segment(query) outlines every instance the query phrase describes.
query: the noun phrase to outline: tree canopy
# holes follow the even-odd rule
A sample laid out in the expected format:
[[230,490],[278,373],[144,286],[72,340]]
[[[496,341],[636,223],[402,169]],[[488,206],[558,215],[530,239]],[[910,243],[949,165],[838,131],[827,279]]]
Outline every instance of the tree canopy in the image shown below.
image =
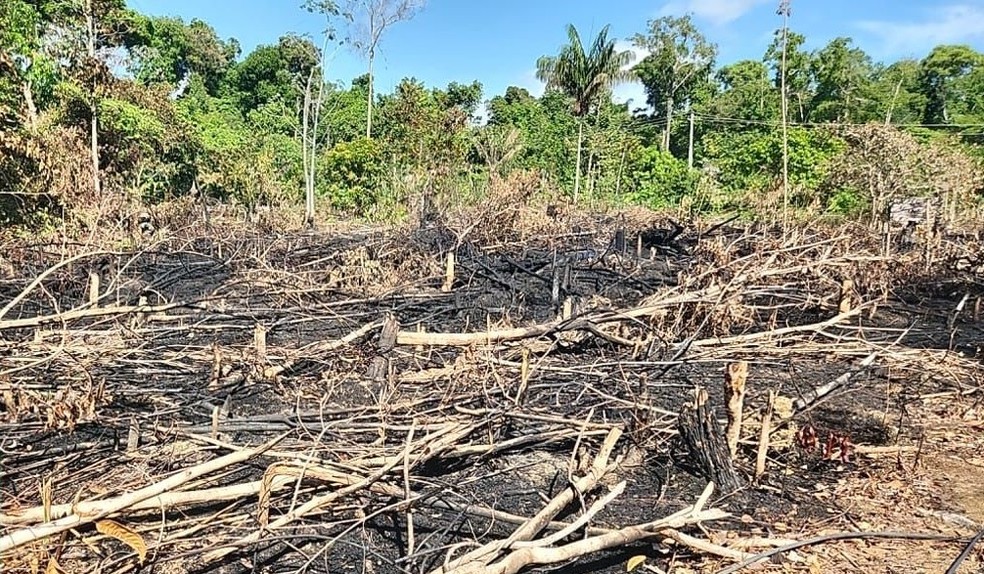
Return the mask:
[[[784,59],[780,33],[761,46],[761,58],[729,62],[689,16],[667,16],[640,23],[640,32],[624,40],[643,56],[635,62],[606,26],[588,40],[573,26],[548,32],[559,39],[558,51],[534,60],[543,95],[513,85],[489,94],[480,77],[459,79],[442,86],[426,86],[409,70],[391,93],[377,93],[370,74],[333,81],[325,75],[322,44],[342,42],[372,58],[386,26],[410,19],[422,3],[389,1],[307,2],[305,6],[327,20],[325,35],[317,39],[283,30],[278,40],[243,53],[236,38],[222,38],[208,22],[140,14],[121,0],[8,0],[0,4],[0,182],[7,195],[0,199],[0,217],[23,222],[52,208],[63,214],[97,202],[96,194],[111,194],[126,203],[165,201],[193,190],[245,205],[300,202],[311,177],[315,194],[327,207],[373,217],[397,216],[420,193],[471,194],[519,170],[555,192],[605,201],[758,213],[777,180],[782,157],[780,72],[784,60],[789,111],[789,175],[795,208],[868,218],[885,200],[885,188],[871,185],[860,174],[886,169],[869,163],[894,157],[899,175],[879,176],[912,184],[890,188],[892,193],[952,193],[969,202],[980,201],[979,164],[984,152],[984,55],[968,45],[939,45],[917,58],[878,62],[846,35],[811,50],[804,35],[788,29]],[[615,86],[637,80],[646,92],[648,108],[635,110],[612,100]],[[960,170],[946,177],[948,192],[910,176],[931,169]],[[385,26],[364,28],[374,12]],[[320,122],[309,122],[313,108]]]

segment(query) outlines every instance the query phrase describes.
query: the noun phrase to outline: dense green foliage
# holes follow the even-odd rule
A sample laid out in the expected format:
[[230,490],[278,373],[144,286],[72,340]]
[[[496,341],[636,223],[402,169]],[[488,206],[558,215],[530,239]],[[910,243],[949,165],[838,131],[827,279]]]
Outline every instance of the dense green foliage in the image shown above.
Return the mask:
[[[702,209],[761,210],[780,177],[783,150],[780,134],[782,35],[763,48],[763,58],[717,66],[718,52],[689,18],[664,17],[645,23],[631,41],[649,55],[636,63],[617,49],[606,28],[587,45],[572,26],[558,53],[538,59],[539,76],[548,86],[539,98],[519,86],[487,96],[478,80],[431,88],[408,76],[390,93],[371,93],[368,76],[321,86],[321,41],[285,33],[276,43],[257,47],[244,56],[236,39],[221,39],[207,22],[138,14],[119,0],[4,0],[0,12],[0,217],[11,221],[44,210],[80,213],[110,195],[115,205],[168,200],[194,189],[248,206],[273,203],[300,205],[305,187],[305,165],[312,165],[321,205],[344,212],[379,215],[380,206],[411,202],[417,194],[450,193],[526,169],[555,189],[596,200],[628,201],[657,207],[696,206]],[[790,31],[785,60],[790,123],[788,146],[792,206],[849,216],[873,214],[893,194],[953,193],[969,203],[980,199],[981,181],[975,158],[984,157],[984,54],[962,45],[939,45],[919,60],[877,63],[848,38],[837,38],[815,51],[805,50],[806,38]],[[611,86],[631,77],[644,84],[647,109],[611,103]],[[945,189],[912,175],[947,169]],[[874,147],[856,131],[869,124],[883,126],[870,134],[882,147]],[[365,138],[369,95],[373,102],[373,139]],[[301,134],[316,146],[314,161],[306,163]],[[711,202],[685,202],[694,196],[713,197]],[[316,125],[309,111],[319,103]],[[879,184],[867,176],[878,169]]]

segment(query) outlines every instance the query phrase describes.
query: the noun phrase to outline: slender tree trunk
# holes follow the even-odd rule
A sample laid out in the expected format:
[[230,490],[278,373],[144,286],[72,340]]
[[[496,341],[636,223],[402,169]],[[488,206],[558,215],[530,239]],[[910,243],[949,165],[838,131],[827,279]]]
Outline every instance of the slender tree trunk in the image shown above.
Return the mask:
[[593,197],[594,189],[594,168],[595,164],[594,162],[595,156],[593,152],[588,154],[587,170],[586,194],[588,201]]
[[674,101],[672,96],[667,98],[666,109],[666,119],[663,137],[663,150],[668,152],[670,148],[670,137],[672,114]]
[[302,116],[302,130],[301,135],[303,168],[305,183],[305,224],[309,225],[313,224],[314,214],[314,188],[312,175],[313,153],[312,139],[309,134],[312,93],[311,87],[315,70],[311,70],[305,89]]
[[578,203],[580,184],[583,138],[583,118],[579,118],[578,140],[577,145],[575,178],[574,185],[573,199],[575,204]]
[[896,102],[898,96],[903,82],[901,77],[896,86],[888,109],[886,114],[885,125],[890,125],[891,123],[893,112]]
[[[785,234],[788,224],[789,193],[788,172],[788,101],[786,76],[787,72],[787,60],[789,0],[784,0],[781,7],[783,19],[782,36],[781,83],[782,147],[782,159],[783,219],[783,233]],[[800,108],[802,116],[802,103]]]
[[689,123],[688,146],[688,168],[694,168],[694,149],[695,115],[693,110],[691,108],[689,115]]
[[22,85],[22,92],[24,97],[26,110],[26,122],[28,129],[32,132],[34,131],[37,125],[37,108],[34,100],[30,82],[25,80]]
[[366,135],[366,139],[371,139],[372,119],[373,106],[374,86],[373,68],[374,58],[374,48],[370,48],[368,55],[368,89],[367,112]]
[[316,173],[316,169],[318,153],[318,134],[320,122],[320,115],[324,94],[324,66],[327,43],[322,52],[322,64],[318,70],[319,73],[317,78],[319,85],[319,89],[317,97],[313,103],[313,132],[311,135],[311,148],[309,168],[310,173],[309,178],[309,185],[310,189],[307,197],[308,225],[314,227],[315,209]]
[[[96,95],[96,76],[93,70],[93,79],[92,92],[90,96],[90,147],[93,188],[94,193],[98,196],[101,192],[99,167],[97,106]],[[96,31],[92,4],[92,0],[87,0],[86,7],[86,16],[88,36],[87,41],[88,55],[90,59],[90,65],[95,65],[96,53]]]

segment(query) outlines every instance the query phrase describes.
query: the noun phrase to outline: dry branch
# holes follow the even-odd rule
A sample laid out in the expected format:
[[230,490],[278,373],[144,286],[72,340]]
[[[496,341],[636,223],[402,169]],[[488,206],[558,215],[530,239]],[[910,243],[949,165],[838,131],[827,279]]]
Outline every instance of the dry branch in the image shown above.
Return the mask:
[[171,477],[117,498],[105,501],[103,504],[90,509],[88,513],[76,512],[70,515],[38,525],[15,531],[0,538],[0,553],[5,552],[18,547],[92,522],[112,515],[143,501],[171,490],[185,483],[216,471],[245,461],[264,452],[282,440],[282,436],[271,440],[258,447],[228,454],[220,458],[185,469]]
[[450,561],[431,572],[431,574],[446,574],[459,571],[469,571],[485,567],[497,557],[498,553],[510,547],[512,543],[530,540],[546,527],[554,517],[573,501],[576,493],[585,493],[594,489],[598,482],[611,468],[608,461],[612,451],[621,435],[621,429],[612,429],[607,435],[593,462],[590,470],[573,484],[556,495],[542,510],[513,532],[509,538],[491,542]]

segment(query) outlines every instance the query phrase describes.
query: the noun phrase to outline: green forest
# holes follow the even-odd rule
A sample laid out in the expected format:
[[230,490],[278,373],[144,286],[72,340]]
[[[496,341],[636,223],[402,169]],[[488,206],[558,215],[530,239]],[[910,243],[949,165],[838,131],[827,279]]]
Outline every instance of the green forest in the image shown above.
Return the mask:
[[[961,213],[980,214],[982,194],[981,160],[984,156],[984,55],[965,45],[939,45],[921,58],[878,63],[846,36],[809,51],[806,38],[778,17],[774,40],[762,48],[762,59],[719,65],[721,55],[688,15],[642,21],[631,43],[649,55],[639,60],[620,50],[607,28],[590,38],[573,28],[555,30],[558,50],[537,60],[538,77],[548,86],[540,98],[517,86],[498,94],[485,94],[481,78],[464,78],[445,86],[426,86],[408,72],[392,93],[375,91],[371,71],[375,47],[390,25],[413,27],[413,12],[406,2],[374,0],[387,17],[368,39],[346,33],[361,16],[325,0],[295,6],[324,24],[324,37],[305,37],[285,31],[278,42],[244,53],[235,38],[220,38],[208,22],[144,15],[126,6],[125,0],[6,0],[0,6],[0,216],[8,225],[41,226],[64,220],[89,225],[124,217],[136,208],[193,196],[237,204],[250,211],[260,205],[291,208],[311,219],[329,215],[398,221],[425,197],[440,202],[476,202],[502,187],[528,186],[533,192],[588,205],[640,205],[695,214],[727,212],[762,218],[786,209],[810,217],[877,219],[892,197],[936,196]],[[321,65],[328,51],[340,46],[368,55],[367,74],[341,83],[324,82]],[[643,83],[647,106],[612,103],[612,87],[633,79]]]

